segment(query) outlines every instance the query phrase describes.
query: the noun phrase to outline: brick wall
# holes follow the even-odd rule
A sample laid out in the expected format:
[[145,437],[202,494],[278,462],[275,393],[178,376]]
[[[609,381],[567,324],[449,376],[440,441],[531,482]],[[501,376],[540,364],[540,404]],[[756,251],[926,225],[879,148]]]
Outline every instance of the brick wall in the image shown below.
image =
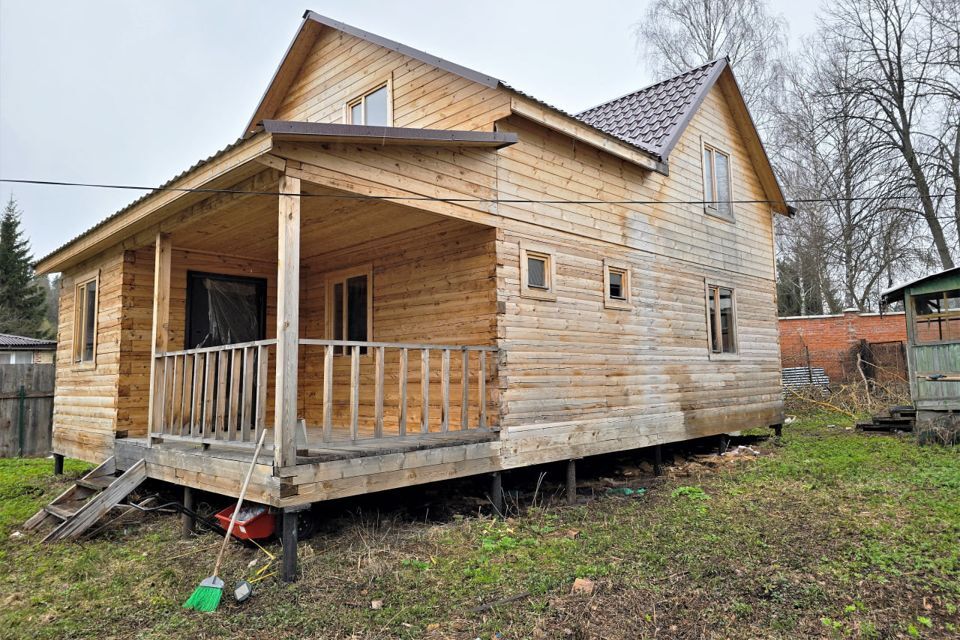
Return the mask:
[[872,345],[877,367],[876,373],[878,377],[905,376],[905,365],[902,361],[902,347],[896,343],[906,344],[906,327],[903,313],[889,313],[881,316],[875,313],[860,314],[854,311],[848,311],[838,315],[791,317],[780,318],[779,323],[782,367],[800,367],[809,366],[822,367],[832,382],[845,382],[861,375],[857,372],[857,352],[862,340]]

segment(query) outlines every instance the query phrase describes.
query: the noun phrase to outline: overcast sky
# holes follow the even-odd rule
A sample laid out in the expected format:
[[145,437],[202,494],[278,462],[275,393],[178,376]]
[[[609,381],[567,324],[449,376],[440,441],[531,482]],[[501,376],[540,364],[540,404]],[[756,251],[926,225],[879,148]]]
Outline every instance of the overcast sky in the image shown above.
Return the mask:
[[[393,3],[370,0],[218,0],[110,1],[0,0],[0,177],[155,186],[237,139],[266,87],[306,8],[499,78],[558,107],[574,112],[643,86],[651,80],[636,52],[631,26],[641,18],[648,1],[584,0],[519,1],[411,0]],[[12,193],[19,203],[35,257],[41,257],[142,194],[135,191],[3,184],[0,189],[3,204]],[[772,0],[773,9],[787,17],[793,42],[815,28],[815,2]]]

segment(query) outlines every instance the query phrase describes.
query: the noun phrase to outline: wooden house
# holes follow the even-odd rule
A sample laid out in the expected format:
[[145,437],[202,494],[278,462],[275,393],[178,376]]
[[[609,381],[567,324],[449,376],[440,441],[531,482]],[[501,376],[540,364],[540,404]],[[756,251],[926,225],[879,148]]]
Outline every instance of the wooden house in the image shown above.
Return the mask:
[[782,422],[772,216],[789,212],[728,63],[724,58],[574,115],[549,106],[495,78],[308,11],[241,138],[40,260],[41,273],[62,272],[54,446],[57,455],[111,463],[120,471],[143,460],[147,477],[234,496],[258,432],[270,429],[269,453],[257,461],[249,498],[289,512],[319,500],[660,444]]
[[922,428],[923,423],[951,413],[960,413],[960,267],[939,272],[884,291],[881,302],[886,305],[898,302],[904,305],[907,334],[907,362],[911,399],[917,414],[917,426]]

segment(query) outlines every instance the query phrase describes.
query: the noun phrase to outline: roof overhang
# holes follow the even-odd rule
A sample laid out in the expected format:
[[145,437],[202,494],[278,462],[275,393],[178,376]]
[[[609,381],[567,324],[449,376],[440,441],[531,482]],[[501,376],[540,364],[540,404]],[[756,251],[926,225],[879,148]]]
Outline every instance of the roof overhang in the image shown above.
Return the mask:
[[918,278],[912,281],[894,286],[881,292],[881,304],[886,305],[896,302],[903,301],[908,289],[923,289],[922,293],[928,293],[936,290],[937,283],[943,278],[945,290],[954,289],[960,282],[960,267],[956,267]]
[[266,120],[259,126],[253,136],[237,141],[140,198],[36,262],[37,273],[45,274],[61,271],[94,256],[136,234],[142,233],[181,211],[217,193],[229,192],[239,182],[260,173],[276,164],[276,157],[271,154],[279,143],[289,142],[338,143],[390,146],[475,148],[493,151],[518,142],[515,133],[360,126],[352,125]]
[[450,146],[457,147],[474,147],[499,149],[516,143],[518,139],[516,134],[495,132],[407,128],[273,120],[265,120],[259,125],[263,130],[270,134],[274,140],[373,144],[386,146],[393,145]]

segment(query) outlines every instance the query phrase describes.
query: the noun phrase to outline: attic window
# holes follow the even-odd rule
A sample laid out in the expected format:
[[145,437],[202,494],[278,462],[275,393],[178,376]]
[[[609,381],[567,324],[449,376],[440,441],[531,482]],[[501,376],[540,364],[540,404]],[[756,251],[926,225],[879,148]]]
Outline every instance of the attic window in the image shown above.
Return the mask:
[[731,203],[731,181],[730,158],[729,153],[723,151],[712,145],[703,143],[703,172],[705,211],[710,214],[731,220],[733,219],[733,215]]
[[347,120],[349,124],[373,126],[390,126],[389,83],[384,83],[347,103],[346,108]]

